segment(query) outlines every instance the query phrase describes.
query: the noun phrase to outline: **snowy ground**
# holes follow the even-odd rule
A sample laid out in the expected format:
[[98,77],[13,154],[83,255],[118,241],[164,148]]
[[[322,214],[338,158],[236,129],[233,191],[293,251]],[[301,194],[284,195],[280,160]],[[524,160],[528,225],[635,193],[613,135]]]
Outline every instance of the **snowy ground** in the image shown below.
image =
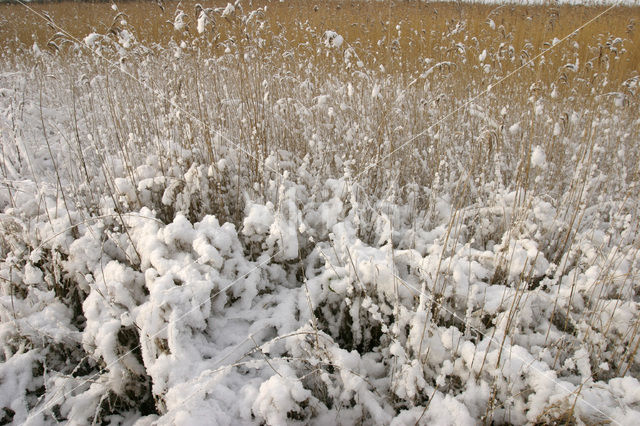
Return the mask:
[[[290,113],[288,99],[272,100],[270,120],[281,124],[314,123],[316,134],[304,129],[309,154],[302,156],[284,149],[268,149],[256,170],[235,143],[241,139],[232,126],[211,137],[216,160],[208,159],[201,143],[182,143],[196,130],[177,127],[185,112],[155,93],[122,84],[117,66],[104,75],[65,69],[63,63],[34,47],[34,66],[3,63],[0,73],[1,174],[0,199],[0,357],[0,421],[34,425],[60,422],[131,424],[471,424],[536,424],[557,422],[633,424],[640,416],[640,336],[638,150],[638,105],[611,94],[592,113],[578,103],[558,122],[559,112],[539,98],[530,111],[541,132],[559,142],[551,148],[535,144],[527,154],[508,148],[524,138],[524,120],[502,113],[501,152],[488,153],[486,170],[467,168],[474,140],[459,146],[451,126],[432,134],[448,159],[429,186],[400,181],[401,166],[387,167],[380,179],[359,174],[343,152],[334,155],[322,131],[358,135],[354,120],[366,120],[362,113],[340,122],[333,114],[350,109],[354,93],[366,93],[367,104],[398,88],[383,80],[340,81],[298,82],[292,90],[300,97]],[[482,105],[471,105],[459,126],[494,126]],[[218,105],[231,124],[243,105],[232,90]],[[518,155],[526,155],[531,185],[525,189],[517,184]],[[151,83],[170,93],[174,88],[157,73]],[[223,61],[211,64],[225,78]],[[158,139],[144,139],[156,127]],[[203,88],[202,100],[215,96]],[[421,169],[430,174],[426,156]]]

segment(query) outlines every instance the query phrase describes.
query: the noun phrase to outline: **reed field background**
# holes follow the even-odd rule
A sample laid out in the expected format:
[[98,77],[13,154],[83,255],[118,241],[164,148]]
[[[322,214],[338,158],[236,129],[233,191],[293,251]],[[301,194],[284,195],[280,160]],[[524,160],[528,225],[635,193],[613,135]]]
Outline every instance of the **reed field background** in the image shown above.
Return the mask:
[[411,2],[286,1],[0,4],[0,360],[0,423],[211,424],[629,424],[640,416],[640,236],[640,98],[640,6],[535,5]]

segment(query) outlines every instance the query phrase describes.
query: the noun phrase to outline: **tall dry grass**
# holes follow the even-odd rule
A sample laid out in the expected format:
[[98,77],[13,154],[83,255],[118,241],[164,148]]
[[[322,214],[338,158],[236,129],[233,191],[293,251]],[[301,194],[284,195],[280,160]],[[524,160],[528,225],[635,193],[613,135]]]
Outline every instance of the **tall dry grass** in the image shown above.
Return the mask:
[[[632,119],[637,108],[636,86],[640,68],[640,33],[635,27],[640,8],[617,7],[559,44],[560,40],[605,10],[601,7],[573,6],[493,6],[474,4],[403,2],[247,2],[230,17],[219,14],[225,3],[202,3],[216,22],[200,34],[196,29],[196,3],[124,2],[115,10],[107,3],[61,3],[29,5],[47,16],[47,22],[22,5],[1,5],[5,24],[0,27],[4,63],[36,70],[40,86],[48,86],[77,122],[81,118],[96,148],[117,147],[131,179],[141,152],[162,150],[157,141],[172,139],[195,156],[192,161],[219,161],[225,148],[234,148],[240,168],[248,171],[250,191],[268,178],[263,161],[282,149],[301,159],[310,154],[315,166],[329,175],[340,175],[346,163],[373,200],[386,195],[392,182],[401,198],[414,187],[431,188],[440,180],[460,183],[463,177],[476,185],[496,181],[529,193],[564,194],[576,185],[571,167],[589,154],[582,146],[568,147],[565,140],[593,140],[593,130],[612,107],[626,119],[618,125],[632,131],[638,124]],[[597,166],[612,173],[622,170],[614,153],[630,139],[606,137],[610,159]],[[542,146],[549,164],[548,175],[538,176],[528,160],[534,146]],[[98,50],[93,52],[81,41],[92,31],[101,35]],[[346,40],[340,47],[328,47],[325,32],[334,30]],[[461,206],[472,204],[475,194],[453,188]],[[184,11],[186,28],[176,31],[173,19]],[[74,131],[75,149],[82,156],[83,136]],[[133,34],[131,46],[123,48],[122,34]],[[78,96],[88,89],[96,99]],[[622,159],[633,170],[632,155]],[[34,43],[43,54],[32,55]],[[49,77],[60,74],[56,85]]]
[[[367,68],[377,69],[381,64],[389,74],[400,70],[410,74],[421,68],[423,59],[430,58],[438,62],[451,60],[457,63],[459,73],[478,81],[477,56],[484,49],[502,50],[512,60],[510,65],[502,63],[502,72],[508,72],[545,47],[552,39],[567,36],[580,25],[604,10],[604,6],[531,6],[409,2],[346,2],[332,1],[315,3],[302,0],[284,2],[252,1],[244,5],[248,10],[266,6],[265,20],[269,28],[275,29],[267,43],[285,43],[289,49],[299,49],[314,36],[321,36],[325,30],[333,30],[344,36],[345,40],[358,51]],[[165,45],[171,40],[190,40],[196,38],[196,3],[206,8],[225,7],[226,1],[163,3],[152,2],[121,2],[118,6],[140,42]],[[606,45],[608,35],[626,38],[632,44],[639,40],[636,29],[639,12],[637,7],[617,7],[571,38],[578,46],[569,52],[557,48],[547,56],[556,61],[567,55],[588,61],[596,52],[599,59],[613,55]],[[80,39],[90,32],[105,32],[118,30],[110,2],[58,2],[29,4],[35,11],[46,12],[58,25]],[[0,46],[10,50],[35,42],[44,47],[56,32],[21,4],[1,4],[3,24],[0,28]],[[609,77],[615,83],[640,67],[639,50],[627,47],[624,58]],[[178,36],[172,29],[176,8],[186,12],[187,30]],[[230,29],[220,20],[215,36],[209,37],[213,42],[228,39]],[[546,82],[558,77],[555,69],[541,66],[536,77]],[[321,61],[322,57],[312,49],[303,49],[309,60]]]
[[[458,183],[463,175],[478,185],[496,180],[524,191],[563,194],[577,184],[569,166],[588,156],[580,145],[576,153],[562,141],[593,138],[593,130],[613,107],[624,118],[624,128],[631,131],[636,127],[637,96],[635,90],[640,69],[640,33],[636,27],[640,8],[617,7],[559,44],[559,40],[605,10],[601,7],[573,6],[496,6],[454,3],[390,2],[323,2],[316,4],[300,0],[283,2],[248,2],[229,17],[219,15],[226,2],[202,2],[214,21],[201,35],[197,30],[196,3],[123,2],[114,10],[109,3],[47,3],[28,6],[47,17],[48,22],[21,5],[1,5],[4,24],[0,28],[4,65],[35,69],[40,85],[71,112],[74,123],[81,118],[96,148],[116,146],[131,177],[142,152],[161,149],[157,141],[172,139],[195,155],[194,161],[219,161],[222,146],[235,149],[240,167],[249,172],[250,189],[265,182],[264,159],[282,149],[301,159],[310,154],[316,166],[332,175],[341,173],[346,163],[373,199],[386,195],[390,181],[399,188],[432,187],[439,180]],[[542,146],[549,164],[548,176],[537,176],[528,159],[534,146]],[[324,33],[334,30],[346,40],[340,47],[327,47]],[[101,35],[98,50],[93,52],[81,41],[92,31]],[[597,167],[615,173],[622,168],[613,154]],[[606,137],[608,153],[618,152],[628,139]],[[472,203],[474,194],[455,190],[462,206]],[[176,30],[173,22],[179,12],[185,12],[185,29]],[[74,131],[75,149],[82,156],[83,136]],[[80,97],[91,81],[96,98]],[[133,34],[131,46],[123,48],[122,34]],[[622,159],[632,170],[634,156]],[[34,44],[44,53],[34,56]],[[56,85],[50,77],[60,74]]]

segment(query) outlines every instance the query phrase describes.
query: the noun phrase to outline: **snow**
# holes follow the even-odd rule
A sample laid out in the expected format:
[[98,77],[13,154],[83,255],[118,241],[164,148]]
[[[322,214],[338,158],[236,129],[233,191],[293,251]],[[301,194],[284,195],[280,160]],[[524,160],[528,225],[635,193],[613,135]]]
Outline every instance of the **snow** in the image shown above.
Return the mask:
[[[640,415],[640,383],[638,379],[638,254],[637,140],[625,111],[633,96],[619,100],[613,91],[591,112],[578,103],[559,106],[562,90],[549,100],[537,92],[522,109],[478,100],[462,104],[453,99],[425,100],[425,119],[459,107],[466,119],[428,131],[413,154],[360,175],[365,166],[397,146],[393,134],[408,125],[402,112],[414,95],[390,77],[350,70],[346,80],[332,75],[325,84],[309,69],[298,82],[286,73],[277,76],[278,85],[291,85],[298,97],[274,99],[279,93],[263,75],[255,87],[256,112],[265,116],[243,129],[224,128],[209,139],[176,107],[180,94],[170,100],[144,94],[143,102],[131,102],[135,91],[109,74],[111,97],[96,96],[92,88],[105,88],[106,78],[69,78],[50,53],[33,49],[39,65],[0,73],[0,119],[3,142],[0,218],[0,420],[17,424],[92,423],[139,424],[479,424],[488,413],[495,424],[552,424],[573,411],[573,422],[632,424]],[[246,114],[246,105],[232,85],[199,87],[217,127]],[[350,45],[332,30],[315,34],[313,49],[341,58]],[[124,30],[114,37],[118,55],[140,54],[134,34]],[[232,55],[209,59],[213,76],[232,74]],[[109,47],[103,36],[92,32],[81,41],[90,48]],[[254,159],[224,141],[224,137],[256,146]],[[179,9],[169,24],[177,31],[187,31],[187,15]],[[452,63],[430,64],[418,79],[437,80],[439,69]],[[242,17],[238,3],[217,11],[231,22]],[[93,119],[69,114],[77,104],[83,113],[96,103]],[[40,106],[39,67],[49,68]],[[112,122],[108,107],[123,108],[120,127]],[[199,34],[214,23],[202,13],[196,23]],[[91,182],[76,170],[82,153]],[[192,46],[175,40],[167,56]],[[51,130],[48,151],[41,128],[43,121]],[[490,62],[487,50],[473,52],[480,62]],[[261,136],[283,145],[261,147]],[[154,122],[148,121],[141,106],[154,111]],[[261,122],[285,124],[274,132]],[[365,163],[354,160],[366,146]],[[75,80],[83,89],[68,95]],[[427,186],[419,183],[422,175],[432,176]],[[422,91],[438,96],[435,85]],[[80,149],[70,144],[78,133]],[[165,87],[172,96],[178,84]]]
[[174,30],[179,31],[181,31],[186,28],[187,24],[186,23],[187,15],[181,10],[177,10],[176,13],[173,23]]
[[536,145],[533,149],[531,157],[531,162],[534,167],[544,168],[544,167],[546,163],[546,155],[542,147]]
[[242,234],[248,237],[261,236],[266,236],[274,221],[273,204],[269,203],[266,205],[253,204],[248,206],[248,213],[244,220]]
[[325,46],[329,47],[333,47],[337,48],[341,47],[344,42],[344,38],[340,35],[334,31],[330,30],[326,30],[324,34],[324,42]]
[[101,35],[96,33],[91,33],[84,38],[85,43],[88,47],[93,48],[97,42],[101,37]]
[[255,415],[266,420],[268,424],[275,425],[288,425],[287,413],[294,412],[300,410],[298,405],[311,397],[311,392],[303,387],[299,379],[293,375],[293,378],[289,377],[284,377],[280,374],[274,375],[268,380],[261,384],[252,406],[252,410]]
[[222,12],[221,17],[224,18],[225,18],[234,14],[235,10],[235,6],[230,3],[227,3],[227,4],[223,11]]
[[204,11],[201,11],[200,14],[197,19],[197,30],[199,34],[201,34],[205,32],[206,28],[210,21],[207,15]]

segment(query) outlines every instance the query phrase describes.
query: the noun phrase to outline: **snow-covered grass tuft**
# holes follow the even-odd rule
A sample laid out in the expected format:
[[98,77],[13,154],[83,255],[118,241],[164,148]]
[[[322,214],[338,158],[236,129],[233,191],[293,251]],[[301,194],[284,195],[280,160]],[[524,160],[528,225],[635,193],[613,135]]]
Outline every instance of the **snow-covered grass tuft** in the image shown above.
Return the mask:
[[[374,20],[358,20],[357,5],[300,6],[289,25],[275,23],[285,5],[252,6],[240,2],[199,6],[183,3],[155,11],[167,21],[154,42],[125,4],[108,9],[108,24],[75,36],[58,28],[42,42],[16,43],[0,59],[0,421],[17,423],[191,424],[204,421],[222,424],[474,424],[629,423],[640,415],[640,243],[640,171],[637,32],[624,13],[637,14],[637,8],[626,8],[605,19],[626,25],[594,25],[560,43],[561,38],[601,9],[550,8],[407,4],[383,10],[376,2],[367,13],[384,12]],[[553,50],[529,63],[530,58],[554,45]],[[328,13],[346,19],[323,22]]]

